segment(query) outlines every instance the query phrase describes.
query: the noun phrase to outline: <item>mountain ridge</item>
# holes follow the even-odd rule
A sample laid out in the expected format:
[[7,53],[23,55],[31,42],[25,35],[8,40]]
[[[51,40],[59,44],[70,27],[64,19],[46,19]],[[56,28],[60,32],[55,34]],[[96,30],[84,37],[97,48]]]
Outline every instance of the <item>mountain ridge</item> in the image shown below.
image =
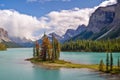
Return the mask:
[[80,33],[77,35],[68,40],[68,41],[71,40],[85,39],[86,40],[88,39],[93,40],[106,39],[110,38],[108,39],[115,39],[120,37],[120,3],[119,3],[105,7],[100,7],[97,9],[95,11],[90,17],[89,23],[86,30],[82,33]]

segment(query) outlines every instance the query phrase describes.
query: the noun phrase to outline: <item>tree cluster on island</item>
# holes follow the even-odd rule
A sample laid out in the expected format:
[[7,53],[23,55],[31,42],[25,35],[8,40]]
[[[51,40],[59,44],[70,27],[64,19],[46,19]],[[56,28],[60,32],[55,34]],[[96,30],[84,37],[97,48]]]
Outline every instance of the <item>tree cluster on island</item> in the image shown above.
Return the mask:
[[33,49],[33,54],[34,58],[41,59],[39,60],[46,61],[53,61],[54,63],[54,61],[59,59],[60,55],[60,45],[58,41],[54,36],[53,34],[52,36],[52,40],[51,42],[45,33],[44,36],[42,38],[42,44],[40,45],[37,40],[35,43],[35,45]]

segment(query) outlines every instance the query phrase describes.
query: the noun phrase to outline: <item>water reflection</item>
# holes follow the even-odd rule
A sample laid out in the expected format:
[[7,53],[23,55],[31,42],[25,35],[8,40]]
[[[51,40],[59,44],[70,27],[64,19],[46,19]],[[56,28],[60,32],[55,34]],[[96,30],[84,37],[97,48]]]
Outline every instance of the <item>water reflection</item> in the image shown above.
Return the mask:
[[[54,69],[47,69],[40,67],[37,66],[30,63],[31,62],[23,61],[27,58],[32,57],[32,49],[28,48],[18,48],[16,49],[9,49],[6,51],[0,52],[0,80],[120,80],[120,77],[118,77],[111,75],[107,75],[102,73],[96,72],[92,70],[86,69],[68,69],[64,68],[58,69],[52,70]],[[81,61],[85,63],[92,63],[94,64],[99,62],[97,61],[101,58],[105,58],[105,55],[103,54],[86,53],[72,52],[62,52],[61,54],[61,58],[67,60],[67,59],[72,61],[81,62]],[[116,58],[119,54],[115,54]],[[89,58],[89,59],[86,58],[90,57]]]
[[39,66],[34,66],[33,72],[34,74],[34,80],[60,80],[60,70],[58,69],[49,69],[43,68]]

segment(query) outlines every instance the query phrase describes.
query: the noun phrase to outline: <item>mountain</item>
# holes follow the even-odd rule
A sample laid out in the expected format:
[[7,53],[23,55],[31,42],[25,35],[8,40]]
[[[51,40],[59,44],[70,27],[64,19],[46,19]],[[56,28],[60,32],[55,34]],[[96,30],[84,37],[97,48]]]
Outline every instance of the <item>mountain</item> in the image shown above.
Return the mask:
[[64,35],[63,34],[63,38],[64,36],[63,41],[67,40],[71,38],[75,35],[75,30],[71,29],[68,29]]
[[49,34],[48,35],[49,39],[52,40],[52,36],[53,34],[55,38],[56,38],[60,43],[62,39],[63,38],[54,32]]
[[1,43],[5,44],[7,48],[21,48],[24,47],[14,42],[10,42],[2,41]]
[[2,28],[0,28],[0,42],[4,41],[9,42],[11,41],[8,36],[8,32]]
[[[57,34],[54,32],[52,33],[51,33],[47,35],[51,42],[52,40],[52,35],[54,35],[54,36],[60,43],[62,41],[62,37]],[[39,42],[41,45],[42,41],[42,38],[38,40],[38,44]],[[44,33],[43,37],[45,35]]]
[[[102,39],[106,38],[104,39],[108,38],[112,39],[115,38],[119,38],[120,36],[120,2],[116,4],[118,5],[115,6],[115,16],[113,21],[107,28],[107,29],[110,28],[108,32],[105,32],[107,33],[100,37]],[[118,1],[119,1],[120,0],[118,0]]]
[[0,28],[0,43],[6,44],[5,45],[9,48],[11,48],[16,47],[14,48],[19,47],[23,47],[21,46],[16,43],[12,42],[8,35],[8,32],[2,28]]
[[77,29],[76,30],[70,29],[69,28],[63,36],[64,38],[62,40],[63,42],[70,39],[75,36],[83,32],[87,29],[85,25],[79,25]]
[[27,40],[24,36],[24,38],[16,37],[10,37],[11,41],[20,45],[24,47],[32,47],[34,44],[32,40],[28,39]]
[[85,39],[90,39],[94,40],[103,39],[109,39],[107,38],[112,39],[119,38],[120,36],[120,2],[119,2],[116,4],[105,7],[100,7],[97,9],[96,10],[90,17],[89,23],[86,30],[83,32],[71,38],[72,40]]

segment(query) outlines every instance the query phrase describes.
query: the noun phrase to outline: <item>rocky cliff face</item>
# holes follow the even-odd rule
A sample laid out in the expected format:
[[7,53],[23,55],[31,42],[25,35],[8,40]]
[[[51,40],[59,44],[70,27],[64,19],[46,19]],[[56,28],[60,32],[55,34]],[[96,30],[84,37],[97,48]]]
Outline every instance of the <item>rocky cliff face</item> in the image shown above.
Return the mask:
[[107,26],[106,29],[109,31],[106,31],[106,33],[100,37],[98,38],[103,39],[111,38],[109,39],[118,38],[120,37],[120,2],[118,2],[115,6],[115,17],[113,19],[112,23]]
[[0,28],[0,42],[4,41],[8,42],[11,41],[8,36],[8,32],[2,28]]
[[111,5],[113,6],[104,7],[100,7],[94,12],[90,18],[89,25],[88,26],[88,30],[93,32],[94,33],[99,33],[101,30],[102,29],[107,26],[111,24],[112,23],[115,16],[115,5]]
[[90,39],[95,40],[102,39],[106,39],[110,38],[111,39],[120,38],[120,0],[118,0],[118,3],[114,5],[112,5],[105,7],[100,7],[97,9],[96,10],[91,16],[89,22],[88,26],[87,27],[86,31],[84,31],[84,32],[77,35],[72,38],[73,40],[82,39]]

